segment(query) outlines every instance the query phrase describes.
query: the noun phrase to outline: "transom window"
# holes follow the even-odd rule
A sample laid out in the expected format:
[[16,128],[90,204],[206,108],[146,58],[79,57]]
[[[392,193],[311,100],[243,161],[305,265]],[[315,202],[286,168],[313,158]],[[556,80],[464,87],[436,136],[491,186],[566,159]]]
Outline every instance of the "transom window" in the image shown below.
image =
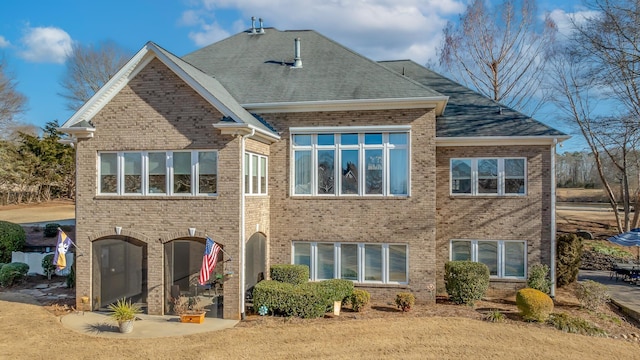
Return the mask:
[[370,282],[379,283],[404,284],[408,283],[408,246],[403,244],[340,243],[308,242],[293,242],[293,263],[307,265],[310,270],[310,280],[314,281],[337,278],[351,280],[355,282],[364,283]]
[[455,158],[450,160],[451,194],[484,195],[526,195],[526,158]]
[[267,194],[267,165],[268,161],[266,156],[246,152],[244,156],[244,160],[245,194],[253,194],[262,195]]
[[488,240],[451,240],[450,260],[463,260],[479,262],[483,263],[488,266],[490,272],[490,276],[500,278],[509,278],[524,279],[526,266],[526,241]]
[[213,195],[217,193],[217,151],[207,150],[197,151],[149,151],[127,152],[105,152],[99,153],[99,194],[110,195]]
[[408,131],[396,132],[358,132],[296,133],[292,128],[292,195],[338,196],[409,196],[409,135]]

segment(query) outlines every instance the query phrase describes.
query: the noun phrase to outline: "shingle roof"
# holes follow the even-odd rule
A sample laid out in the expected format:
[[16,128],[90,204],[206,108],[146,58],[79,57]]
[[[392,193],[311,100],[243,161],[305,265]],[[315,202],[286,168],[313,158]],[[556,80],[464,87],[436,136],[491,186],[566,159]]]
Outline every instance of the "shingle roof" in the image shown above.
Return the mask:
[[534,119],[498,103],[476,92],[426,68],[410,60],[399,60],[397,61],[382,61],[381,64],[422,84],[427,87],[432,88],[445,95],[450,97],[443,115],[437,118],[436,127],[436,137],[510,137],[549,136],[567,137],[565,134]]
[[[183,59],[204,72],[216,78],[240,104],[277,103],[314,101],[423,98],[443,97],[440,93],[409,80],[371,60],[311,30],[295,31],[282,31],[267,27],[264,34],[252,35],[249,31],[240,33],[184,56]],[[297,37],[301,39],[301,50],[302,68],[292,68],[294,56],[294,41]]]

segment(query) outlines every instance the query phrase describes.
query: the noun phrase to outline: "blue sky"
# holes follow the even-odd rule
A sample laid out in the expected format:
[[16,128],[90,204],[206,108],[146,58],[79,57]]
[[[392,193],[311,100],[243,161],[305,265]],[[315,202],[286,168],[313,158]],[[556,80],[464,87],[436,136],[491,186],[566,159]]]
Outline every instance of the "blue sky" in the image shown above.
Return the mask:
[[[65,108],[65,100],[57,94],[63,91],[59,84],[65,69],[64,64],[67,53],[73,43],[96,44],[109,39],[134,54],[150,39],[179,57],[248,28],[251,16],[263,17],[265,27],[274,27],[281,30],[300,29],[313,29],[374,60],[411,59],[422,64],[436,57],[435,50],[440,42],[442,29],[448,20],[456,21],[467,1],[447,0],[343,0],[321,1],[299,0],[111,0],[107,1],[67,0],[4,0],[0,5],[0,52],[18,83],[17,89],[28,97],[28,110],[19,121],[42,127],[47,121],[58,120],[62,125],[73,113]],[[567,15],[583,10],[578,0],[555,1],[538,0],[539,13],[550,12],[562,27]],[[566,132],[572,132],[567,126],[553,120],[552,114],[538,114],[537,119]],[[577,138],[565,144],[565,149],[579,150],[582,146]]]

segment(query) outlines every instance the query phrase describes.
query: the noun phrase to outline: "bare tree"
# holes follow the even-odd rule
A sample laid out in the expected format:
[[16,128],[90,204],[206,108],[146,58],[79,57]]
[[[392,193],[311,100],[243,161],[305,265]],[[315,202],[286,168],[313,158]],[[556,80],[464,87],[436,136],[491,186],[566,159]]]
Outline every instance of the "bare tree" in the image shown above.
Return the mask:
[[16,120],[16,116],[24,112],[26,109],[27,98],[15,89],[17,84],[12,74],[8,72],[7,65],[4,59],[0,58],[0,133],[2,136],[6,135],[10,125],[15,124]]
[[67,109],[76,111],[100,89],[131,57],[130,53],[112,42],[103,42],[97,46],[76,44],[73,48],[72,52],[66,62],[66,72],[61,82],[64,92],[59,94],[67,100]]
[[543,21],[539,21],[536,13],[534,0],[523,0],[519,3],[515,0],[507,0],[492,9],[487,9],[485,0],[474,0],[460,17],[459,23],[449,22],[444,30],[444,40],[439,51],[441,65],[450,72],[458,81],[471,86],[484,95],[522,112],[532,115],[539,109],[543,102],[542,94],[538,91],[544,72],[546,48],[552,41],[556,32],[556,24],[546,15]]

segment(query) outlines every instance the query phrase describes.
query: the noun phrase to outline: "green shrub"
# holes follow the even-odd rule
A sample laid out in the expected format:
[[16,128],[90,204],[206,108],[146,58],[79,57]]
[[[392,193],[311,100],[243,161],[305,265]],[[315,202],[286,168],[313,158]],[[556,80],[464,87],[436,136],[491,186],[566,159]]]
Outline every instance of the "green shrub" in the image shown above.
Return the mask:
[[578,317],[573,317],[565,313],[554,313],[549,316],[547,323],[559,330],[564,332],[571,333],[594,336],[607,336],[605,330],[601,329],[585,320]]
[[20,225],[4,221],[0,221],[0,262],[9,263],[12,257],[12,251],[21,251],[23,248],[26,241],[26,234],[24,230]]
[[319,283],[308,283],[297,285],[271,280],[259,282],[254,288],[253,297],[253,306],[258,309],[264,305],[270,313],[277,315],[301,317],[304,318],[313,318],[322,317],[326,311],[329,299],[325,291]]
[[51,277],[54,273],[56,268],[56,266],[53,262],[54,256],[54,254],[47,254],[42,260],[41,265],[48,279],[51,279]]
[[445,285],[451,301],[457,304],[465,304],[472,306],[478,300],[482,298],[488,288],[490,275],[488,267],[484,264],[478,262],[466,261],[449,261],[445,263]]
[[323,291],[329,300],[330,304],[328,304],[332,307],[334,301],[339,301],[344,304],[354,291],[354,284],[352,281],[343,279],[330,279],[318,283],[319,288]]
[[484,320],[495,323],[501,323],[505,321],[506,317],[501,311],[497,309],[493,309],[484,316]]
[[282,264],[271,265],[270,274],[272,280],[287,283],[294,285],[305,284],[309,279],[309,270],[308,266],[304,265]]
[[542,322],[546,321],[553,310],[553,300],[546,294],[538,290],[530,288],[526,288],[519,290],[516,294],[516,305],[525,320],[532,321]]
[[556,246],[557,250],[556,283],[558,287],[562,287],[572,283],[577,280],[578,273],[581,262],[581,258],[583,250],[582,240],[574,234],[564,234],[557,237],[557,242]]
[[408,312],[415,303],[415,297],[412,293],[408,292],[401,292],[396,295],[395,302],[398,308],[399,308],[404,312]]
[[609,299],[609,295],[606,286],[592,280],[585,280],[577,283],[575,294],[582,307],[596,312],[598,308],[606,303]]
[[26,263],[14,262],[16,263],[5,264],[0,270],[0,286],[6,287],[11,286],[22,281],[26,276],[30,267]]
[[47,237],[54,237],[56,236],[58,232],[58,228],[60,228],[60,224],[56,223],[49,223],[45,225],[44,232],[44,236]]
[[595,242],[590,245],[590,247],[593,252],[605,255],[623,259],[630,259],[634,256],[630,251],[626,250],[613,246],[597,242]]
[[75,261],[74,264],[71,266],[70,271],[66,278],[66,284],[67,288],[74,288],[75,286],[75,279],[76,281],[75,274]]
[[359,312],[363,311],[365,307],[369,302],[371,297],[367,291],[359,289],[355,289],[352,294],[350,300],[353,311]]
[[543,292],[549,295],[551,288],[551,281],[549,278],[549,268],[547,265],[539,264],[534,264],[529,270],[527,281],[527,287],[535,289]]

